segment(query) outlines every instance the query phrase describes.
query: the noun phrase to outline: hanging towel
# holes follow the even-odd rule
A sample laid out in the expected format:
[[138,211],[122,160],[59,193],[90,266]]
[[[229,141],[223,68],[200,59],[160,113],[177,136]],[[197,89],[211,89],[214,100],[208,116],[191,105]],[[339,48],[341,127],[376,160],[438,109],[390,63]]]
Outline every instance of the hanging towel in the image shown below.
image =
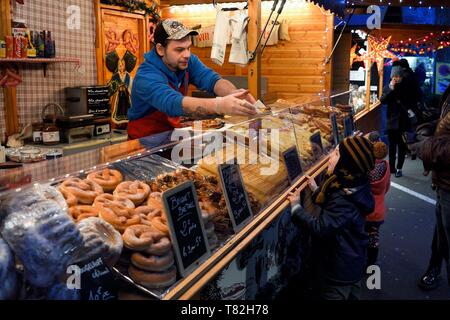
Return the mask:
[[232,31],[232,35],[231,39],[232,43],[229,60],[229,62],[244,66],[248,64],[247,36],[247,27],[249,20],[249,18],[245,10],[241,10],[236,14],[230,18],[231,29]]
[[214,31],[214,35],[211,53],[211,58],[213,62],[221,66],[222,66],[225,60],[226,46],[228,41],[228,37],[230,30],[230,20],[228,12],[223,11],[218,7],[216,18],[216,23]]

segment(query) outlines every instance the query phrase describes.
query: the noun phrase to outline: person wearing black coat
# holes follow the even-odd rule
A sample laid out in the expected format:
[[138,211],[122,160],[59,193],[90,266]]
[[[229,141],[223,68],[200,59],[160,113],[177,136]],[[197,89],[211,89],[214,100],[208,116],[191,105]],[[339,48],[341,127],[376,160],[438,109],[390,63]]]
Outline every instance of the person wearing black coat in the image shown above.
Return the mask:
[[372,145],[370,141],[363,137],[351,137],[345,139],[330,156],[327,179],[319,189],[312,178],[309,185],[313,190],[313,200],[322,210],[317,218],[301,207],[299,199],[300,189],[290,194],[289,198],[292,208],[292,221],[300,227],[306,228],[312,233],[312,252],[316,283],[316,291],[322,299],[339,300],[359,299],[360,291],[360,283],[365,274],[368,236],[365,230],[366,216],[373,212],[375,205],[374,199],[371,192],[368,174],[374,167],[374,158]]
[[383,89],[383,93],[380,100],[382,104],[387,104],[387,132],[389,143],[389,160],[391,173],[395,173],[396,177],[402,177],[402,169],[405,161],[407,149],[407,145],[403,138],[403,134],[412,130],[412,125],[408,115],[408,111],[413,103],[411,99],[411,89],[404,77],[404,69],[400,66],[393,66],[391,74],[391,83]]

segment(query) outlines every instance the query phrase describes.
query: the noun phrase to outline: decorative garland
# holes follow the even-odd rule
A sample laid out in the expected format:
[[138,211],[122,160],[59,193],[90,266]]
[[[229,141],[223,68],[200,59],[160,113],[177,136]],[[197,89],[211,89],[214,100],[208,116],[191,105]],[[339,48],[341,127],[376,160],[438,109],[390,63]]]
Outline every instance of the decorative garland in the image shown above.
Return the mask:
[[150,15],[152,18],[152,22],[157,22],[160,18],[160,17],[156,10],[157,6],[155,3],[151,7],[147,5],[147,3],[143,0],[101,0],[101,3],[109,5],[112,5],[119,6],[127,8],[129,12],[140,11],[144,11],[146,15]]

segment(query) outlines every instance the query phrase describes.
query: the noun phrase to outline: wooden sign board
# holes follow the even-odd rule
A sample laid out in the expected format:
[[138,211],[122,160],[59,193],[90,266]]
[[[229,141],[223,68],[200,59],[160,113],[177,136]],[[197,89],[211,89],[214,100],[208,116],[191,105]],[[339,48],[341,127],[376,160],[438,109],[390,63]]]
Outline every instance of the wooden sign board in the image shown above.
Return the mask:
[[211,255],[206,234],[201,218],[201,212],[198,203],[196,191],[192,180],[178,186],[163,193],[163,203],[168,222],[177,264],[180,274],[184,277],[194,270]]
[[301,166],[299,154],[296,146],[294,146],[283,152],[283,156],[285,164],[287,169],[288,175],[288,179],[291,185],[295,183],[295,181],[299,179],[300,178],[303,171]]
[[233,228],[236,233],[239,231],[252,219],[253,215],[243,181],[239,165],[233,164],[223,164],[219,166],[219,171],[221,179],[222,188]]

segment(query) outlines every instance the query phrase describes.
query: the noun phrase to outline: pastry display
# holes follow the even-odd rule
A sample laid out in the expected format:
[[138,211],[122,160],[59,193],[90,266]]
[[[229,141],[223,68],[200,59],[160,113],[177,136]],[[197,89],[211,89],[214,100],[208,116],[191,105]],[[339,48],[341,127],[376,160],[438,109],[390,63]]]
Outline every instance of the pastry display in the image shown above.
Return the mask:
[[83,246],[78,251],[76,256],[73,260],[76,262],[99,256],[101,256],[106,265],[111,267],[115,265],[119,259],[123,248],[123,242],[121,234],[117,231],[108,223],[98,218],[93,217],[82,220],[78,225],[78,229],[82,236],[83,240]]
[[78,203],[78,199],[71,193],[66,190],[67,189],[62,189],[60,188],[59,190],[63,196],[69,208],[77,205]]
[[0,237],[0,300],[5,300],[14,298],[17,292],[17,277],[15,265],[14,256],[10,248],[6,242]]
[[150,187],[143,182],[139,181],[127,181],[119,184],[115,190],[113,194],[116,196],[127,198],[133,202],[137,206],[144,202],[147,199],[150,192]]
[[75,196],[80,204],[86,204],[91,205],[94,201],[96,197],[103,193],[103,188],[96,183],[92,181],[87,179],[83,180],[79,178],[69,178],[62,183],[59,188],[64,192],[70,193]]
[[1,233],[23,265],[25,278],[32,284],[37,287],[49,287],[55,280],[55,279],[64,273],[76,250],[83,245],[83,240],[76,226],[63,209],[54,201],[42,198],[36,202],[24,201],[29,206],[24,206],[19,210],[11,213],[3,220]]
[[186,120],[182,122],[183,127],[192,127],[193,130],[203,130],[201,131],[210,130],[214,130],[219,129],[224,127],[225,123],[222,119],[217,118],[215,119],[195,120]]
[[105,192],[109,193],[114,191],[115,189],[123,180],[122,174],[118,170],[108,169],[104,169],[104,170],[93,172],[87,175],[87,179],[92,181],[96,183],[102,187],[104,191]]
[[99,208],[94,207],[92,206],[84,205],[80,205],[78,206],[74,206],[69,208],[69,216],[77,223],[84,219],[92,217],[98,217],[99,213]]

